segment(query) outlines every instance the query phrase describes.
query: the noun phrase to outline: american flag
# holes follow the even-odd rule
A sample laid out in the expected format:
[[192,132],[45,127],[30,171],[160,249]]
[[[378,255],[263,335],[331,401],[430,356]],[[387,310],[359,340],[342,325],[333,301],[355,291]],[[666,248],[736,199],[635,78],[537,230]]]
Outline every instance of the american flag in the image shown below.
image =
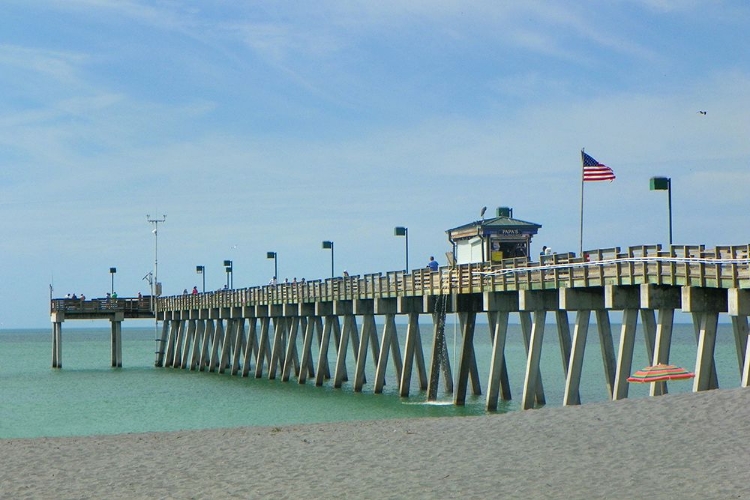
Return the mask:
[[616,178],[612,168],[600,163],[592,157],[582,151],[583,173],[583,181],[611,181]]

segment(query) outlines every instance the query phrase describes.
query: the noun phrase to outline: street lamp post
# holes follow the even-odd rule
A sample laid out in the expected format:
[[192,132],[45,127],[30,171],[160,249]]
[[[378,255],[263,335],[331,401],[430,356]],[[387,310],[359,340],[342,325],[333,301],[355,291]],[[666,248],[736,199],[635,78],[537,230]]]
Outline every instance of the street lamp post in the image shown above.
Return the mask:
[[322,248],[325,249],[330,249],[331,251],[331,275],[332,279],[335,275],[334,270],[334,242],[332,241],[323,241],[322,244]]
[[111,295],[115,294],[114,293],[114,276],[117,271],[115,267],[111,267],[110,266],[109,271],[111,275]]
[[408,265],[409,257],[408,232],[408,228],[399,226],[394,228],[394,236],[405,236],[405,272],[408,273],[409,271],[409,263]]
[[671,246],[673,242],[672,217],[671,187],[671,178],[665,177],[652,177],[650,180],[650,190],[666,190],[668,193],[668,210],[669,232],[669,245]]
[[274,278],[278,279],[278,259],[277,252],[267,252],[267,259],[273,259],[274,261]]
[[224,260],[223,264],[224,264],[227,275],[227,288],[232,290],[233,286],[233,262],[230,260]]
[[196,267],[196,273],[202,275],[202,292],[205,293],[205,266],[199,265],[197,266]]

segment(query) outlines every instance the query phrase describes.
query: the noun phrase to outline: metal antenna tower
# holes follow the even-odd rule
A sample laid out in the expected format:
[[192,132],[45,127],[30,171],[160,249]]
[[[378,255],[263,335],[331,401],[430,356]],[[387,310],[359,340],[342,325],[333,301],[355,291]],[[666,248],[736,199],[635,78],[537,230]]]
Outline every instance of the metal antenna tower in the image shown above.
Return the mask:
[[151,287],[151,309],[154,315],[155,322],[154,325],[154,334],[157,344],[155,365],[157,366],[161,355],[163,356],[164,344],[158,333],[158,321],[156,294],[161,295],[161,285],[158,281],[158,224],[165,222],[166,215],[163,215],[161,219],[152,219],[147,213],[147,221],[154,225],[153,233],[155,237],[155,252],[154,273],[153,280],[149,272],[143,279],[149,278],[148,280]]
[[154,225],[153,233],[155,237],[155,253],[154,276],[154,284],[152,290],[152,297],[158,294],[160,295],[161,290],[159,290],[160,286],[160,282],[158,280],[158,224],[165,222],[166,216],[167,215],[163,215],[161,219],[151,219],[147,213],[147,221]]

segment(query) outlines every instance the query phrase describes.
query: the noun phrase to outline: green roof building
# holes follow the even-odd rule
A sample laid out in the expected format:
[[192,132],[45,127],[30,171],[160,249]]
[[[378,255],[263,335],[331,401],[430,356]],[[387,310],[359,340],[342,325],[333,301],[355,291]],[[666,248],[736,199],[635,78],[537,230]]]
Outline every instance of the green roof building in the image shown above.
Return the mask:
[[520,257],[528,258],[530,254],[531,240],[542,226],[538,224],[513,218],[513,209],[508,207],[499,207],[494,218],[472,222],[446,231],[449,239],[453,245],[453,257],[456,264],[487,262],[496,263],[504,259]]

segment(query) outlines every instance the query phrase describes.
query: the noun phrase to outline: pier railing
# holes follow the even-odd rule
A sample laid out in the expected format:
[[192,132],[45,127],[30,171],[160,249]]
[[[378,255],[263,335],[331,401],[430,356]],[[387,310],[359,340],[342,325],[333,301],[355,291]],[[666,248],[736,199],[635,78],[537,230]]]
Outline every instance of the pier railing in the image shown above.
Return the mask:
[[553,289],[571,287],[649,284],[722,288],[750,288],[750,245],[722,246],[708,250],[702,245],[672,246],[664,251],[660,245],[639,245],[622,250],[618,247],[585,251],[580,257],[570,253],[541,256],[538,263],[523,258],[507,259],[498,264],[479,263],[440,268],[433,272],[426,268],[407,273],[398,271],[279,284],[187,295],[170,296],[157,299],[159,311],[169,311],[280,304],[344,300],[441,295],[455,293],[464,294],[505,291]]

